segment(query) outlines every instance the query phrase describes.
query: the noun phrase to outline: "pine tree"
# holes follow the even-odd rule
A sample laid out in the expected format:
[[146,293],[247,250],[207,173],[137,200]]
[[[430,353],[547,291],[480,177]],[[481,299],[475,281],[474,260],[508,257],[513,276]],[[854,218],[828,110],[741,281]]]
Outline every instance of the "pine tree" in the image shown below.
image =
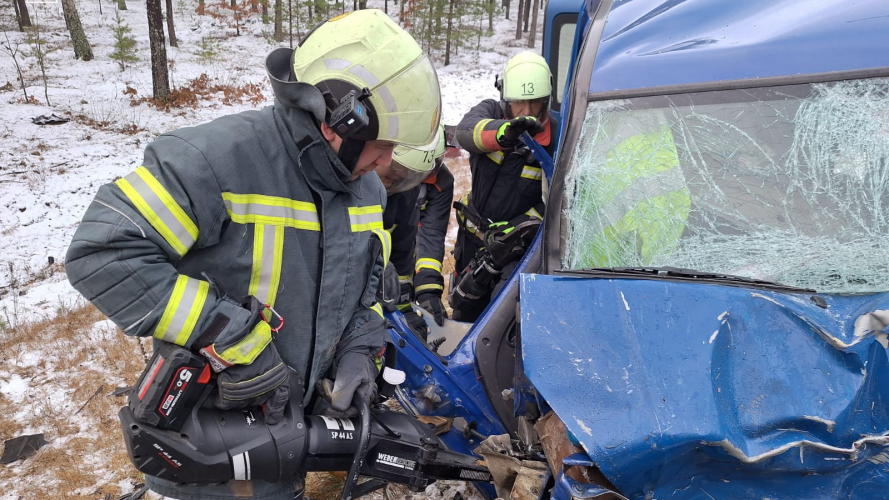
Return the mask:
[[136,40],[129,34],[133,31],[123,20],[117,11],[115,14],[115,24],[112,28],[114,39],[114,51],[108,56],[113,60],[117,61],[120,67],[121,71],[125,71],[127,63],[134,63],[138,61],[136,54]]

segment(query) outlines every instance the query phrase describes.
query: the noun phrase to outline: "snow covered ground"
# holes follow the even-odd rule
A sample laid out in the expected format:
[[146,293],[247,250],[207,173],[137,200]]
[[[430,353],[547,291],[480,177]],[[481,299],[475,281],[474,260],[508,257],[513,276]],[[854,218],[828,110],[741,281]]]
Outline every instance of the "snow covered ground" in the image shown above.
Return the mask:
[[[0,340],[27,322],[55,317],[60,311],[69,311],[81,298],[67,283],[62,265],[67,246],[78,223],[99,186],[127,174],[140,164],[143,147],[161,132],[205,122],[216,117],[257,107],[249,102],[224,106],[220,98],[201,102],[197,108],[161,112],[144,104],[133,106],[125,90],[134,89],[138,98],[152,95],[145,2],[130,1],[120,16],[133,31],[140,60],[122,71],[109,55],[113,50],[114,2],[79,2],[78,9],[96,59],[89,62],[75,60],[59,2],[28,2],[32,18],[41,22],[49,49],[46,67],[49,105],[45,103],[43,83],[35,58],[21,55],[30,50],[7,7],[0,16],[6,37],[0,43],[17,49],[29,94],[41,104],[25,103],[13,58],[7,53],[0,55],[0,86],[0,122]],[[241,36],[234,36],[234,28],[194,13],[193,1],[177,0],[174,7],[179,48],[167,48],[172,86],[181,86],[204,73],[217,83],[232,85],[261,84],[266,105],[272,102],[263,67],[264,56],[276,46],[269,35],[270,25],[263,25],[255,14],[241,26]],[[525,40],[514,41],[514,21],[505,21],[501,11],[495,15],[495,35],[481,38],[481,52],[463,50],[447,68],[436,62],[441,85],[445,123],[455,124],[469,108],[481,100],[498,96],[492,82],[510,56],[525,49]],[[34,417],[40,404],[61,410],[73,406],[70,390],[54,398],[32,397],[39,392],[34,385],[51,382],[34,375],[35,368],[50,372],[62,368],[50,346],[42,353],[37,347],[26,355],[0,357],[0,401],[17,405],[14,415],[21,434],[47,432]],[[17,479],[24,468],[20,460],[0,472],[0,500],[32,498]],[[88,338],[107,343],[109,335],[119,336],[108,322],[99,321],[85,331]],[[458,179],[457,198],[469,187],[466,161],[450,163]],[[35,125],[31,118],[54,113],[72,120],[60,125]],[[210,38],[218,40],[215,57],[201,56],[201,41]],[[444,485],[421,496],[453,497],[457,485]],[[382,1],[371,0],[368,7],[382,7]],[[47,447],[60,446],[64,439],[55,439]],[[82,490],[76,498],[95,498]],[[92,367],[113,372],[113,367]],[[54,373],[59,378],[76,374]],[[103,417],[116,419],[115,411]],[[472,492],[459,487],[467,497]],[[0,435],[5,440],[15,436]]]

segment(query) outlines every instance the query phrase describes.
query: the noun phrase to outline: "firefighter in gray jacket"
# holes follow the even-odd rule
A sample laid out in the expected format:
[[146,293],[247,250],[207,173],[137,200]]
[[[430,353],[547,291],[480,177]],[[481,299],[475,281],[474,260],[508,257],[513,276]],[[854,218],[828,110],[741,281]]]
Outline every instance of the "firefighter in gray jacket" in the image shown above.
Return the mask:
[[442,325],[447,314],[441,300],[443,289],[442,262],[454,188],[454,178],[443,162],[446,145],[445,129],[441,125],[435,143],[421,149],[400,146],[396,148],[390,165],[380,167],[377,172],[387,192],[388,202],[383,218],[385,227],[392,235],[391,261],[397,272],[400,285],[400,295],[396,305],[404,314],[414,330],[425,336],[426,326],[422,318],[412,311],[410,302],[415,301],[430,313],[437,324]]
[[[330,403],[333,413],[349,414],[353,395],[369,399],[374,389],[375,360],[384,344],[385,326],[375,295],[391,246],[382,224],[385,190],[372,170],[390,162],[395,145],[422,147],[432,140],[439,124],[440,92],[434,69],[415,41],[380,10],[363,10],[328,20],[310,33],[297,50],[277,49],[265,61],[275,95],[274,106],[220,118],[206,124],[165,134],[146,147],[143,164],[126,177],[100,188],[68,250],[66,268],[71,284],[128,334],[175,343],[205,355],[218,375],[216,406],[226,409],[263,405],[266,421],[273,426],[282,416],[292,383],[303,382],[309,404],[315,382],[328,376],[335,380]],[[302,485],[239,480],[220,485],[185,486],[149,476],[148,485],[159,494],[180,499],[225,498],[292,499]]]

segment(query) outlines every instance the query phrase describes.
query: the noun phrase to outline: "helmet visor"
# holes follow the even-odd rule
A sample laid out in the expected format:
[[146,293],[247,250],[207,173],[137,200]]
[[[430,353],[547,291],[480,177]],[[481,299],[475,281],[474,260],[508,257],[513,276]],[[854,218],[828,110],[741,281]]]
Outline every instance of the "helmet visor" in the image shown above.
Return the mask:
[[550,96],[540,98],[521,100],[506,100],[506,107],[505,114],[510,118],[514,118],[518,116],[531,116],[536,117],[539,121],[544,122],[549,115],[550,107]]
[[371,90],[379,124],[378,140],[389,141],[399,145],[414,147],[421,147],[431,142],[438,130],[440,119],[440,90],[436,72],[426,55],[422,55],[402,71],[375,86]]
[[380,166],[375,170],[386,190],[387,195],[391,195],[409,190],[417,186],[429,175],[431,171],[419,171],[411,169],[401,164],[393,157],[393,161],[387,166]]

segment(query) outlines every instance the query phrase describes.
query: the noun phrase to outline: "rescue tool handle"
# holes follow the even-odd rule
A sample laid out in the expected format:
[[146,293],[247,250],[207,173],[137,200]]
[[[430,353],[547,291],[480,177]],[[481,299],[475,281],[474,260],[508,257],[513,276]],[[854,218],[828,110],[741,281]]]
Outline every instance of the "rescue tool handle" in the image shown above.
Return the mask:
[[356,393],[353,399],[353,403],[359,412],[361,423],[358,446],[354,455],[352,464],[345,482],[341,496],[341,500],[351,500],[353,490],[356,484],[368,450],[371,435],[370,414],[370,410],[367,402]]

